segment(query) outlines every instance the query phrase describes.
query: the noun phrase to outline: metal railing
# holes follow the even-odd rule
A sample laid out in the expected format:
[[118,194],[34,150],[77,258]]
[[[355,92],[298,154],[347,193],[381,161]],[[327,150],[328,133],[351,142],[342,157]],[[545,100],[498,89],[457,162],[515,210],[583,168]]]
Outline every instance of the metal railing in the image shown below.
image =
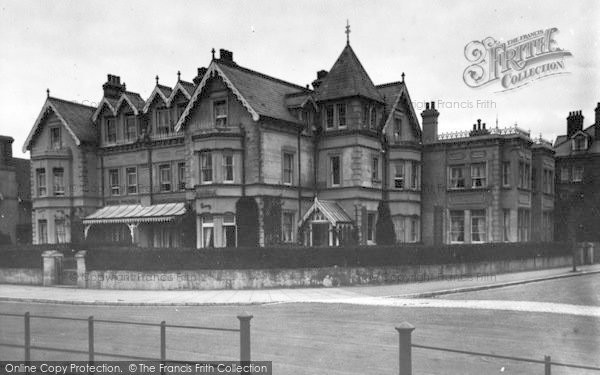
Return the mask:
[[[230,332],[239,333],[240,341],[240,362],[250,362],[251,358],[251,345],[250,322],[253,317],[252,315],[242,314],[237,316],[239,323],[239,328],[225,328],[168,324],[164,321],[157,323],[138,322],[100,319],[96,319],[92,316],[85,318],[76,318],[55,316],[39,315],[34,315],[27,312],[23,314],[5,313],[0,313],[0,316],[19,318],[24,318],[24,345],[5,343],[0,343],[0,347],[20,348],[24,349],[24,361],[28,362],[31,361],[31,354],[32,350],[58,352],[88,355],[88,361],[93,362],[96,356],[129,359],[168,362],[181,362],[167,359],[166,334],[166,328],[179,329]],[[136,326],[159,327],[160,337],[160,349],[159,358],[138,356],[133,355],[99,352],[94,349],[95,339],[95,329],[98,324],[127,325]],[[49,347],[32,345],[31,336],[31,319],[61,320],[87,322],[88,332],[88,350],[81,350]]]
[[550,356],[545,355],[543,360],[519,357],[500,355],[447,348],[431,346],[415,344],[412,343],[412,333],[416,327],[407,322],[402,322],[396,329],[399,334],[399,375],[412,375],[412,348],[416,348],[430,350],[477,356],[510,360],[514,361],[531,363],[544,365],[544,375],[551,375],[552,366],[556,366],[587,370],[600,371],[600,367],[591,366],[557,362],[553,362]]
[[[501,128],[495,127],[491,127],[484,130],[486,132],[480,135],[522,135],[530,138],[530,132],[523,129],[515,125],[516,126]],[[438,134],[438,140],[443,140],[458,139],[467,138],[471,137],[472,130],[464,130],[460,131],[456,131],[443,133]]]

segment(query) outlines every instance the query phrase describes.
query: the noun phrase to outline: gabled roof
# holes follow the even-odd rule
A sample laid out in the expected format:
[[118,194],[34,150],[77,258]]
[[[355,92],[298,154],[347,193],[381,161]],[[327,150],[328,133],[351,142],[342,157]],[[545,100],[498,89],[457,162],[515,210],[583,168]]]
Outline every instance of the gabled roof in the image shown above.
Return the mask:
[[321,101],[346,97],[359,96],[382,102],[382,99],[364,68],[348,43],[329,72],[323,79],[317,90],[318,94],[317,99]]
[[[405,82],[394,82],[386,84],[379,85],[376,87],[384,100],[391,117],[394,112],[403,102],[408,108],[409,112],[409,116],[413,125],[413,129],[418,137],[421,135],[421,129],[419,123],[419,119],[415,111],[406,86]],[[386,124],[384,127],[389,123],[386,118]]]
[[319,200],[316,196],[313,204],[303,217],[301,223],[302,224],[306,222],[316,212],[321,212],[330,223],[335,226],[335,225],[345,223],[353,223],[353,221],[350,217],[342,208],[337,202],[333,201],[323,200]]
[[174,91],[179,87],[183,89],[184,95],[187,93],[186,97],[189,99],[194,92],[196,87],[194,83],[189,82],[181,80],[180,79],[174,89]]
[[96,130],[92,121],[92,116],[97,108],[52,97],[48,97],[26,140],[22,149],[24,153],[30,148],[32,140],[38,132],[42,123],[49,111],[53,111],[72,137],[77,145],[84,143],[96,143]]
[[569,137],[566,135],[558,135],[553,145],[554,150],[557,157],[570,155],[572,153],[570,140],[578,135],[582,134],[588,137],[589,140],[591,140],[591,144],[585,152],[588,153],[600,153],[600,141],[595,140],[595,125],[593,124],[585,128],[578,131]]
[[301,92],[287,95],[285,100],[287,108],[295,108],[306,107],[307,103],[311,103],[316,110],[318,107],[315,101],[313,92]]
[[179,131],[208,81],[212,77],[219,76],[240,102],[250,113],[254,121],[258,121],[260,116],[282,120],[293,123],[299,123],[298,119],[291,115],[286,106],[286,95],[307,90],[303,87],[241,67],[236,64],[223,62],[214,59],[209,66],[201,81],[197,87],[181,117],[176,125],[175,130]]
[[141,96],[137,93],[126,91],[120,94],[119,100],[103,97],[98,106],[92,117],[92,121],[96,121],[104,106],[108,107],[114,117],[118,114],[120,108],[123,103],[127,103],[134,113],[135,115],[139,115],[140,112],[144,110],[145,102]]
[[143,107],[143,112],[146,113],[148,112],[150,106],[154,100],[156,96],[159,96],[166,105],[169,103],[169,99],[174,90],[169,87],[157,84],[154,89],[145,103]]

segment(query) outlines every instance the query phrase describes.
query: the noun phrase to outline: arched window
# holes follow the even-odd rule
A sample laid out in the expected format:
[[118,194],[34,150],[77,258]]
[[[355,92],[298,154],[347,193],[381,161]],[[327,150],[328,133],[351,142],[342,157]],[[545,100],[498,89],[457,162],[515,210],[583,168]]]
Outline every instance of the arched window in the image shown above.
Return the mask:
[[370,108],[370,118],[369,127],[372,129],[376,129],[377,125],[377,114],[376,109],[374,105],[373,104]]

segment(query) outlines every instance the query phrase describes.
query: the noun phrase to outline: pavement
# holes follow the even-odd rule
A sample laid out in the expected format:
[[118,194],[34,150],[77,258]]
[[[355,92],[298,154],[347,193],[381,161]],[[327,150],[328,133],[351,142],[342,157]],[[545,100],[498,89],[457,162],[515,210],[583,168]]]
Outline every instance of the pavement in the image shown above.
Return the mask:
[[578,306],[543,302],[505,301],[478,301],[444,300],[431,298],[450,294],[497,288],[600,273],[600,265],[579,266],[577,272],[572,272],[570,267],[558,268],[514,273],[422,281],[415,279],[405,283],[390,285],[377,285],[331,288],[303,288],[281,289],[239,290],[117,290],[79,289],[75,287],[50,287],[0,284],[0,301],[87,305],[163,306],[238,305],[289,303],[329,303],[392,306],[476,308],[490,308],[492,302],[496,309],[520,311],[516,304],[526,311],[553,312],[600,317],[600,307],[590,306]]

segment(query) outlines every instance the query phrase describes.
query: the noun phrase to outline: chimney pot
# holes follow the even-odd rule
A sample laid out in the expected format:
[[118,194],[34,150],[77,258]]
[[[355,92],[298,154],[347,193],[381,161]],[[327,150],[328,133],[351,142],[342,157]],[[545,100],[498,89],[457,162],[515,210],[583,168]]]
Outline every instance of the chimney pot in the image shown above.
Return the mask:
[[431,101],[431,109],[435,109],[435,102],[433,101]]
[[426,110],[429,110],[430,108],[430,104],[428,101],[426,104]]
[[233,52],[230,51],[225,49],[220,49],[220,59],[224,61],[231,62],[233,63]]
[[477,125],[475,124],[473,124],[473,131],[476,131],[477,129]]

